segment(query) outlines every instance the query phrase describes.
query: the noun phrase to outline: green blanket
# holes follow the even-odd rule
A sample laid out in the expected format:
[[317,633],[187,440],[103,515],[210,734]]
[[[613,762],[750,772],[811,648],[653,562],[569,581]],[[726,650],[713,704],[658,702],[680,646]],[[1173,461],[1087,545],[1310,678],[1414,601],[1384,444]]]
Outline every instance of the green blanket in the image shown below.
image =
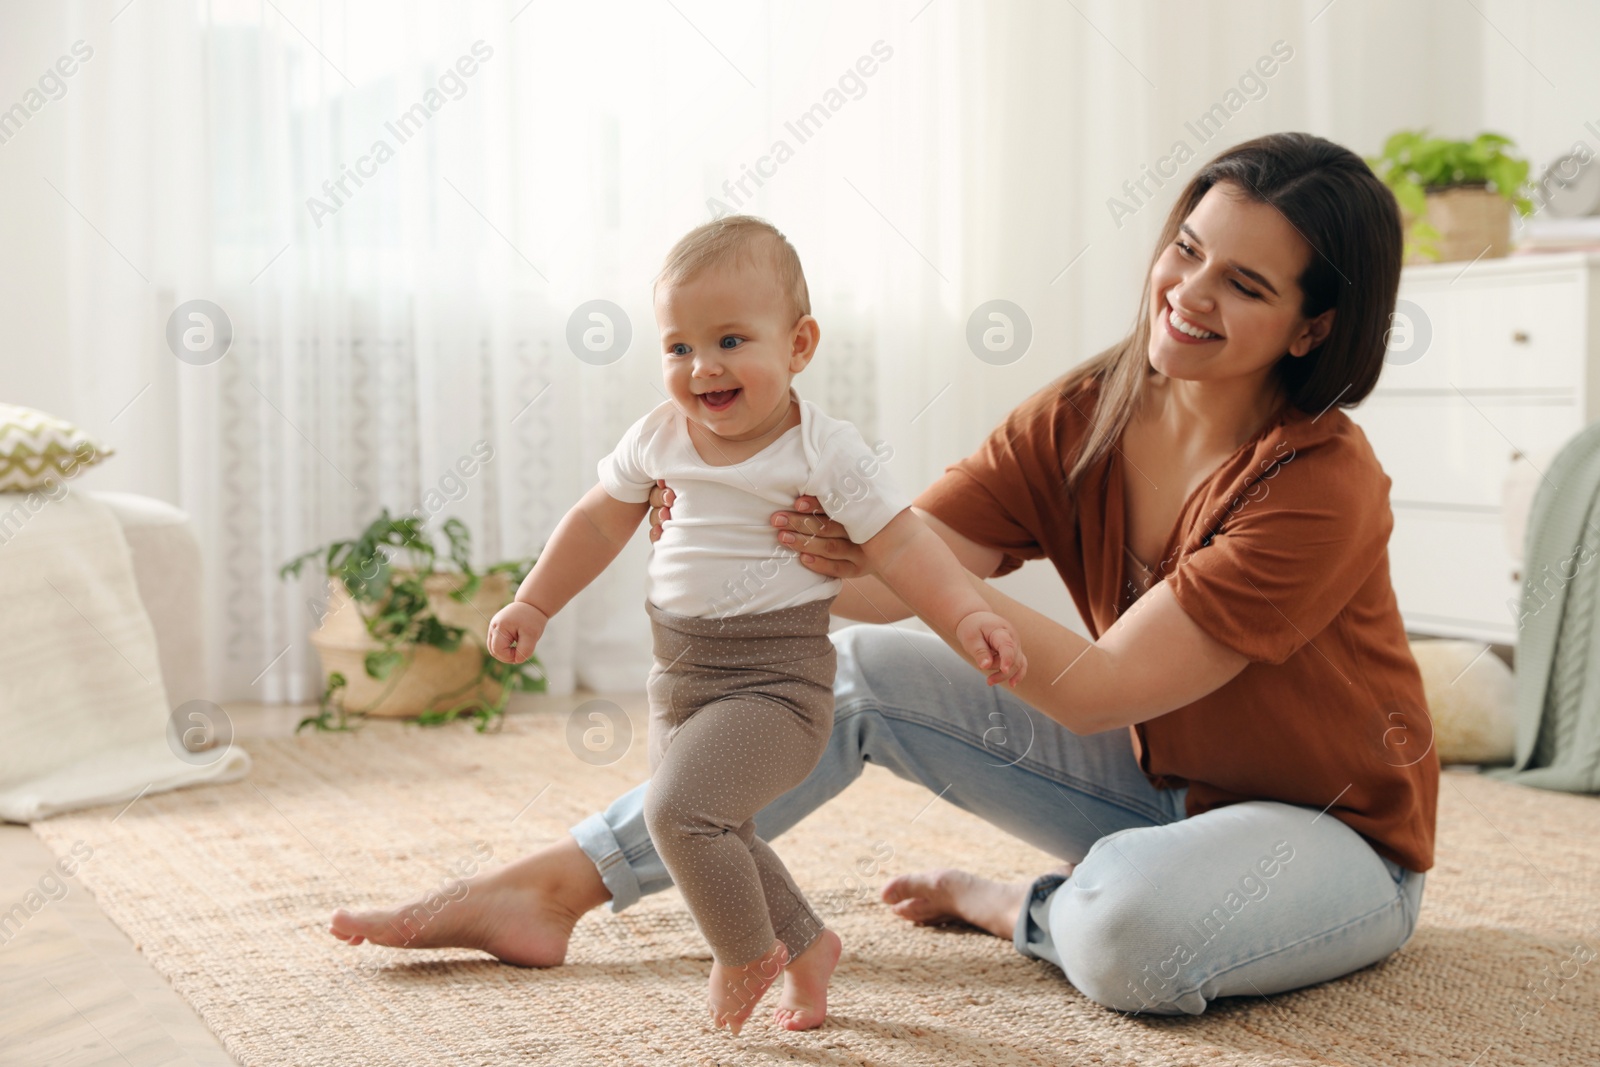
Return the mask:
[[1518,725],[1513,765],[1483,771],[1493,777],[1535,787],[1574,792],[1600,792],[1600,626],[1595,625],[1600,611],[1600,421],[1588,425],[1563,448],[1542,478],[1531,509],[1527,536],[1523,596],[1510,604],[1520,623],[1515,659]]

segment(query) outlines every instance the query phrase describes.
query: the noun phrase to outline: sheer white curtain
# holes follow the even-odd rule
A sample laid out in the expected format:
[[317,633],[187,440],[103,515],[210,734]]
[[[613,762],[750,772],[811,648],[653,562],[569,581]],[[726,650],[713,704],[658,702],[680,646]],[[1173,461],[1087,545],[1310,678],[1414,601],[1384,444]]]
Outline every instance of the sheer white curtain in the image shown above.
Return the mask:
[[[86,387],[139,399],[124,429],[139,432],[144,462],[177,469],[177,501],[196,518],[206,548],[212,671],[216,699],[306,700],[318,691],[317,661],[307,641],[321,598],[317,582],[281,583],[276,567],[305,547],[354,534],[381,509],[463,519],[474,532],[479,562],[536,553],[621,431],[661,397],[648,286],[663,253],[682,232],[724,210],[756,211],[775,219],[803,252],[826,344],[798,388],[874,437],[885,385],[911,393],[895,358],[930,347],[957,263],[961,131],[974,102],[962,98],[950,24],[973,16],[886,3],[825,11],[638,2],[601,7],[220,2],[131,9],[106,24],[102,55],[117,74],[75,120],[83,166],[64,192],[115,233],[134,273],[84,235],[74,301],[87,325],[73,356],[92,378],[109,346],[137,335],[136,357]],[[647,666],[642,533],[615,566],[553,625],[539,651],[554,686],[637,687]],[[234,330],[228,354],[203,366],[173,360],[162,334],[171,309],[199,297],[221,306]],[[578,359],[567,343],[569,317],[593,299],[620,306],[633,341],[614,363]],[[464,479],[457,462],[494,455]]]
[[[1369,152],[1391,127],[1438,120],[1433,99],[1376,108],[1353,79],[1383,73],[1386,88],[1427,85],[1436,62],[1411,47],[1434,18],[1370,2],[1184,5],[896,0],[819,5],[648,0],[593,4],[143,0],[129,7],[63,7],[59,33],[97,48],[63,105],[72,133],[57,195],[89,226],[70,221],[71,336],[66,374],[103,417],[82,419],[122,450],[121,485],[169,496],[196,517],[206,550],[214,699],[305,700],[317,693],[315,582],[280,583],[276,567],[306,547],[353,535],[383,508],[467,522],[480,563],[536,553],[624,427],[661,398],[648,286],[664,252],[680,234],[721,210],[753,211],[777,222],[803,255],[824,344],[796,388],[895,448],[891,471],[915,492],[978,442],[1011,405],[1127,328],[1158,221],[1184,179],[1221,147],[1271,129],[1311,128]],[[554,687],[640,687],[648,661],[642,532],[611,570],[556,621],[540,649]],[[232,349],[207,366],[176,361],[163,338],[171,310],[196,297],[215,301],[233,322]],[[584,362],[567,345],[569,317],[595,299],[623,308],[633,341],[614,363]],[[1033,333],[1027,353],[1011,362],[977,357],[967,339],[969,316],[995,298],[1022,307]],[[1184,131],[1281,39],[1295,52],[1206,144]],[[1107,204],[1183,138],[1197,157],[1128,218],[1116,219]],[[1015,591],[1072,616],[1057,581],[1034,565],[1012,580]],[[1456,64],[1477,30],[1457,26],[1436,65]],[[494,455],[464,479],[458,460]]]

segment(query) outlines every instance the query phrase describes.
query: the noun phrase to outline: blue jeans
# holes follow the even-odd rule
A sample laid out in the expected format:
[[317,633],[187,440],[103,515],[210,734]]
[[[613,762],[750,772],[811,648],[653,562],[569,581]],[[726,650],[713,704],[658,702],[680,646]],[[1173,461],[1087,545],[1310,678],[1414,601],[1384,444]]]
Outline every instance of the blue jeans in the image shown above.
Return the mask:
[[[886,767],[1039,849],[1077,865],[1069,877],[1049,873],[1033,881],[1013,934],[1018,953],[1055,963],[1075,987],[1100,1005],[1127,1012],[1200,1014],[1216,996],[1265,996],[1333,979],[1382,960],[1410,939],[1417,921],[1425,875],[1381,857],[1359,834],[1329,814],[1276,801],[1246,801],[1185,818],[1184,789],[1157,790],[1138,768],[1126,728],[1079,736],[1033,709],[1003,687],[992,687],[936,636],[884,626],[858,625],[831,634],[838,653],[835,719],[828,748],[808,778],[757,814],[757,832],[770,841],[846,788],[869,762]],[[616,911],[672,884],[644,825],[645,782],[571,829],[573,836],[600,872]]]

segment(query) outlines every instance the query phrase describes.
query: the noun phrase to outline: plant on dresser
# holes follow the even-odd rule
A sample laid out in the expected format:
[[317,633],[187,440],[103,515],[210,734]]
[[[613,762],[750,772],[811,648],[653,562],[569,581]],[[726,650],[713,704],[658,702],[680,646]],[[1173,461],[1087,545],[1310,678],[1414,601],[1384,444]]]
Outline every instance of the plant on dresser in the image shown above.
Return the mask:
[[1395,524],[1389,546],[1392,578],[1406,626],[1411,632],[1514,644],[1523,576],[1511,552],[1501,493],[1512,464],[1559,446],[1600,413],[1600,254],[1566,253],[1404,268],[1384,371],[1376,389],[1350,416],[1363,428],[1390,479]]
[[1427,130],[1401,130],[1388,137],[1379,155],[1366,160],[1395,195],[1401,209],[1405,235],[1406,263],[1504,257],[1510,249],[1510,207],[1525,217],[1534,207],[1527,194],[1529,162],[1514,154],[1514,142],[1501,135],[1484,131],[1470,141],[1427,136]]

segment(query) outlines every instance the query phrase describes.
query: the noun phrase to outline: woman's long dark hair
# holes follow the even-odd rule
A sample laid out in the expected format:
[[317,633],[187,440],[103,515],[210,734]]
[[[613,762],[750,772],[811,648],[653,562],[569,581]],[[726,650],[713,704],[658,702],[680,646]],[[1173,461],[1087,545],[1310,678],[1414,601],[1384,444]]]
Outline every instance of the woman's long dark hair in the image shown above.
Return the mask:
[[[1268,135],[1232,147],[1204,166],[1181,192],[1169,215],[1150,261],[1151,268],[1176,237],[1179,227],[1213,186],[1228,182],[1240,196],[1275,207],[1313,248],[1299,282],[1303,295],[1301,313],[1308,318],[1337,307],[1329,336],[1303,357],[1282,356],[1276,367],[1289,403],[1303,411],[1319,413],[1331,406],[1352,407],[1366,397],[1378,381],[1386,348],[1386,335],[1397,294],[1402,256],[1402,231],[1396,198],[1359,156],[1339,145],[1309,134],[1292,132]],[[1091,377],[1099,379],[1099,396],[1089,430],[1067,474],[1067,487],[1074,492],[1086,471],[1105,456],[1135,413],[1146,378],[1155,372],[1148,362],[1151,308],[1147,273],[1137,321],[1128,337],[1068,372],[1058,384],[1066,392]]]

